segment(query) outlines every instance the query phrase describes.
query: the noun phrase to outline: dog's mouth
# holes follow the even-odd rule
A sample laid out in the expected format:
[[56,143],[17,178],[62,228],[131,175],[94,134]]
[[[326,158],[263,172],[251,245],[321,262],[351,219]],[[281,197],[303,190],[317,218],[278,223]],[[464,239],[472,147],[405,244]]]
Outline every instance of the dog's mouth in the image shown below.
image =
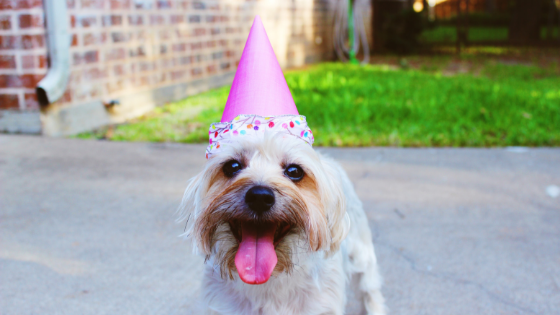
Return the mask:
[[249,284],[262,284],[268,281],[277,263],[277,257],[275,247],[289,232],[291,228],[290,224],[284,222],[280,223],[253,221],[231,221],[229,222],[232,233],[240,244],[235,259],[235,264],[239,275],[242,281]]

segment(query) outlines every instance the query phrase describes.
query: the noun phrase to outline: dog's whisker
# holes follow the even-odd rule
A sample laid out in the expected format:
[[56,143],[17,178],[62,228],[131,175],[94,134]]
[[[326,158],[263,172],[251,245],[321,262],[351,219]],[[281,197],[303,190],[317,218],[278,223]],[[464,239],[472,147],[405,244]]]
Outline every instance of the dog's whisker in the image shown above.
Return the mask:
[[186,232],[187,227],[192,214],[193,213],[189,214],[185,224],[184,232]]

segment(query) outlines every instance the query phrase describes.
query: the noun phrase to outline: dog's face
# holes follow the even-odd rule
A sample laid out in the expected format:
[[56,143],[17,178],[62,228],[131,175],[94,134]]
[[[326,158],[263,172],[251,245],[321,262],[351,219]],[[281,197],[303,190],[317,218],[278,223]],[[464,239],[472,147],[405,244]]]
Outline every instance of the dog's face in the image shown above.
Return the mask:
[[331,165],[318,155],[307,143],[288,135],[265,135],[264,138],[247,138],[226,148],[208,161],[203,171],[191,181],[185,193],[182,206],[184,219],[190,220],[189,234],[193,236],[198,249],[220,267],[222,277],[234,278],[235,271],[243,281],[250,284],[263,284],[274,274],[291,271],[296,255],[321,250],[327,254],[338,249],[340,241],[345,237],[348,227],[345,221],[344,199],[340,184]]

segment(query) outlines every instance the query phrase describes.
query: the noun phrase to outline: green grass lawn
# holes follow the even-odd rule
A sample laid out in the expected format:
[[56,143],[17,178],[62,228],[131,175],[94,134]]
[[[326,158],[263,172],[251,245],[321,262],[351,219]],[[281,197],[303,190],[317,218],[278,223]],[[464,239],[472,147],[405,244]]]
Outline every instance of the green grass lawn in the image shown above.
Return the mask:
[[[324,146],[475,146],[560,146],[560,80],[557,69],[530,66],[489,63],[479,70],[478,74],[461,74],[444,76],[440,70],[409,70],[381,65],[363,66],[335,63],[326,63],[299,70],[286,72],[286,79],[301,114],[305,115],[314,133],[317,145]],[[119,141],[150,141],[207,142],[209,123],[219,121],[230,87],[223,87],[164,106],[132,123],[117,126],[110,132],[104,131],[79,135],[83,138],[96,138],[103,137]],[[205,109],[193,116],[193,110],[201,106]]]
[[[468,41],[508,41],[508,27],[470,27],[468,34]],[[420,40],[427,43],[434,42],[455,42],[457,38],[456,28],[452,26],[440,26],[435,28],[426,30],[420,35]],[[547,39],[547,28],[543,27],[541,30],[541,39]],[[558,38],[558,26],[552,29],[552,34],[553,38]]]

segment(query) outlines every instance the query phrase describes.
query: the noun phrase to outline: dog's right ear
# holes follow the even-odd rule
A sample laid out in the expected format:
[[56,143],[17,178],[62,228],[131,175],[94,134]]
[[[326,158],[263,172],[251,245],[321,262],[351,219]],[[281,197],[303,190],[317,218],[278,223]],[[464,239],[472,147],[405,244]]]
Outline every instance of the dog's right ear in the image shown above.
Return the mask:
[[202,202],[206,191],[208,187],[208,182],[205,175],[207,172],[206,167],[203,171],[189,180],[188,184],[183,196],[182,201],[177,211],[178,215],[177,222],[185,222],[185,231],[181,236],[188,238],[192,231],[194,222],[202,210]]

